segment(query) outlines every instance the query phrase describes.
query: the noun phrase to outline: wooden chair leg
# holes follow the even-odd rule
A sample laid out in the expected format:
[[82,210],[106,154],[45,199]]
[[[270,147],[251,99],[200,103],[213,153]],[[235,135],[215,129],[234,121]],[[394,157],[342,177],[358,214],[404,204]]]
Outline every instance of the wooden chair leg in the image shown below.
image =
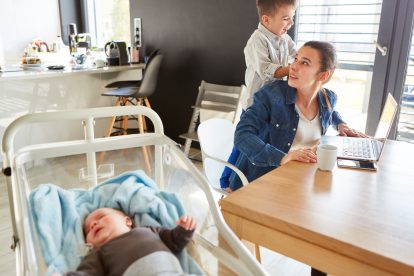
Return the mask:
[[258,244],[255,244],[255,248],[254,248],[256,260],[260,263],[261,263],[261,260],[260,247]]
[[142,148],[144,157],[144,161],[146,169],[147,174],[150,175],[151,175],[152,171],[150,159],[150,153],[147,146],[143,146]]
[[[126,116],[123,116],[122,123],[122,129],[123,135],[127,135],[128,134],[127,129],[128,131],[128,115],[124,115]],[[124,104],[122,105],[127,106],[128,104],[128,99],[126,98],[124,98]]]
[[[107,130],[105,138],[106,137],[110,137],[112,132],[113,127],[116,119],[116,116],[113,116],[111,119],[110,123]],[[121,104],[121,100],[119,97],[116,102],[115,106],[120,106]]]
[[144,100],[145,104],[148,108],[152,109],[149,101],[147,97],[145,97]]
[[[137,117],[138,123],[139,133],[143,134],[144,133],[145,133],[143,121],[144,119],[142,115],[138,115],[138,119]],[[141,105],[141,101],[139,99],[138,101],[138,105]]]
[[[147,173],[149,173],[150,174],[152,170],[151,171],[150,156],[150,152],[149,152],[147,147],[145,146],[142,147],[143,152],[144,160]],[[139,133],[141,134],[145,133],[143,120],[144,122],[145,118],[145,117],[141,115],[138,115],[137,117]],[[137,105],[142,105],[142,103],[141,99],[137,99]]]
[[[110,121],[109,125],[107,129],[106,135],[103,137],[110,137],[116,120],[116,116],[113,116]],[[103,163],[105,156],[105,152],[100,152],[97,162],[97,165],[99,165]],[[115,104],[116,107],[121,105],[121,100],[122,99],[118,98]]]
[[[143,126],[144,131],[147,132],[148,130],[146,122],[146,117],[144,116],[142,116],[142,120]],[[142,106],[146,106],[145,98],[141,98],[138,100],[140,105]]]
[[[150,108],[151,109],[152,109],[149,101],[147,97],[146,96],[143,100],[146,107]],[[145,131],[149,131],[148,130],[146,122],[146,119],[144,119],[144,127]]]
[[[146,107],[150,108],[151,109],[152,109],[149,101],[147,97],[146,96],[143,100]],[[146,118],[144,115],[143,122],[144,126],[144,130],[147,132],[148,130],[146,122]],[[149,157],[152,158],[151,152],[149,152]]]

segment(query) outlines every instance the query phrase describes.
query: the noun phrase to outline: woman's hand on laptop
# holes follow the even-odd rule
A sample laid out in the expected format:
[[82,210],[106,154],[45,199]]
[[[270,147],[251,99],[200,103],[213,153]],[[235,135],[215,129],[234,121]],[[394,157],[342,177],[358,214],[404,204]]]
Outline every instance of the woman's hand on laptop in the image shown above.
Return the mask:
[[363,133],[349,127],[345,124],[339,124],[338,127],[338,131],[340,136],[358,137],[368,138],[369,136]]

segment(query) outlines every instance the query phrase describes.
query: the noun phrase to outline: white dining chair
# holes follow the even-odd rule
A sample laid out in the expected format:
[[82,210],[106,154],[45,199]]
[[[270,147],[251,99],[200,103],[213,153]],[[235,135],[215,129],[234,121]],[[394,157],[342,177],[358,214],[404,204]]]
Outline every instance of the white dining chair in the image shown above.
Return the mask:
[[[229,194],[220,188],[220,178],[226,165],[234,171],[241,180],[243,186],[248,184],[248,181],[244,174],[236,167],[226,161],[230,155],[233,147],[234,141],[235,126],[231,121],[220,118],[212,118],[201,123],[198,128],[197,132],[202,154],[203,166],[204,173],[208,181],[212,188],[225,196]],[[261,261],[259,245],[255,244],[255,249],[254,249],[256,258],[259,262]]]
[[205,121],[200,124],[197,131],[202,154],[203,166],[204,173],[213,189],[225,195],[228,194],[220,188],[220,178],[225,166],[227,166],[236,172],[245,186],[249,181],[239,169],[226,161],[230,155],[233,147],[234,139],[235,126],[231,121],[220,118],[213,118]]

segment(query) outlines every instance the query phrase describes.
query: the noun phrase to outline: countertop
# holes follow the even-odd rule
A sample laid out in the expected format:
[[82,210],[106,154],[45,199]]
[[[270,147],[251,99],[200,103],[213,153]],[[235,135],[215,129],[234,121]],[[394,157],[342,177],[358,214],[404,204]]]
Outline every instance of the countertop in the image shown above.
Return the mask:
[[31,79],[60,77],[69,76],[75,74],[95,74],[111,72],[117,72],[131,70],[139,69],[143,69],[146,65],[142,63],[137,64],[118,66],[112,66],[100,68],[92,67],[91,68],[73,69],[69,66],[67,66],[62,70],[50,70],[45,67],[32,68],[25,70],[14,72],[0,72],[0,81],[21,80]]

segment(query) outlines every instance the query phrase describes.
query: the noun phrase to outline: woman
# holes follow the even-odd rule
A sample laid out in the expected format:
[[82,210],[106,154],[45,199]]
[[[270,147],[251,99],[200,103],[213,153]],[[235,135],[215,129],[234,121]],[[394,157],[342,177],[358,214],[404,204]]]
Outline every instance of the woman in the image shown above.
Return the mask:
[[[235,164],[246,176],[249,181],[253,180],[275,168],[293,160],[310,163],[316,162],[315,147],[330,125],[337,129],[340,135],[349,136],[365,137],[365,135],[348,127],[334,108],[338,99],[335,93],[322,87],[331,77],[334,71],[336,63],[336,55],[334,47],[327,42],[311,41],[304,44],[299,50],[294,62],[290,66],[288,82],[282,81],[275,81],[265,86],[255,94],[254,103],[242,116],[235,132],[235,146],[241,153]],[[242,186],[240,179],[233,172],[227,181],[222,179],[222,187],[229,192],[236,190]]]

